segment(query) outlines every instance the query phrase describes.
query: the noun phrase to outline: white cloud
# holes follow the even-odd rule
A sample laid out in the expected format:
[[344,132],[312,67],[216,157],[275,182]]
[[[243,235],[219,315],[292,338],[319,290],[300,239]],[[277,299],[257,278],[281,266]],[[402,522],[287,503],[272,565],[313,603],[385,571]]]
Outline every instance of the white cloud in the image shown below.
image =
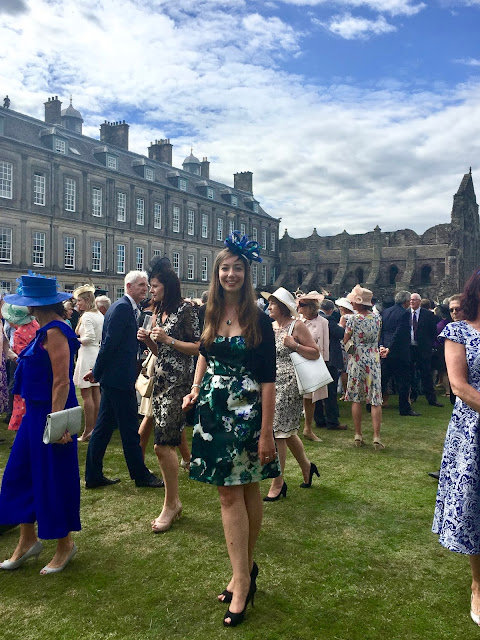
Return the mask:
[[470,58],[465,58],[461,59],[457,59],[452,62],[469,66],[479,67],[480,65],[480,59]]
[[379,16],[376,20],[370,20],[365,18],[355,17],[348,13],[334,16],[326,23],[322,22],[316,19],[311,20],[313,23],[323,26],[336,35],[348,40],[357,39],[366,39],[371,35],[381,35],[392,32],[397,30],[395,26],[388,23],[383,16]]
[[286,4],[302,6],[319,6],[326,5],[343,6],[351,8],[367,8],[379,13],[388,13],[392,15],[404,15],[411,16],[416,14],[427,6],[422,2],[416,3],[412,0],[320,0],[280,0]]
[[37,0],[31,4],[31,15],[2,16],[0,23],[2,88],[12,99],[11,108],[43,119],[43,103],[48,96],[58,94],[65,103],[72,92],[75,107],[83,113],[85,134],[97,137],[101,121],[126,119],[130,124],[131,150],[145,154],[151,139],[170,137],[174,146],[174,164],[179,167],[193,144],[195,156],[211,159],[211,178],[232,185],[235,171],[254,171],[254,191],[264,208],[295,236],[309,235],[314,225],[320,233],[363,232],[379,225],[385,230],[409,227],[422,232],[429,226],[449,220],[452,195],[470,164],[480,183],[480,84],[472,82],[450,91],[440,88],[429,91],[387,80],[361,89],[347,82],[318,86],[281,69],[281,57],[295,55],[301,46],[301,35],[282,20],[248,12],[245,3],[179,0],[166,3],[156,0],[145,8],[133,0],[93,0],[52,2]]

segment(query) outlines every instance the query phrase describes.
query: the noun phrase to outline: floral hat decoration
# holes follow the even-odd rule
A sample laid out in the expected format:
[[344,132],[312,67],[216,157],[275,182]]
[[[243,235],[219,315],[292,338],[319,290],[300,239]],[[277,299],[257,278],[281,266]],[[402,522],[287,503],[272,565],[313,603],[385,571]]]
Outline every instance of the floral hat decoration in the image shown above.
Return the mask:
[[17,279],[18,285],[16,293],[4,296],[5,302],[15,305],[33,307],[37,307],[51,305],[72,298],[72,293],[58,292],[58,286],[56,277],[49,277],[29,271],[27,275],[23,275]]
[[224,243],[225,247],[230,250],[233,254],[242,256],[247,259],[250,263],[253,261],[261,263],[263,261],[260,255],[260,248],[258,242],[249,240],[248,236],[244,235],[242,237],[240,231],[234,231],[225,239]]

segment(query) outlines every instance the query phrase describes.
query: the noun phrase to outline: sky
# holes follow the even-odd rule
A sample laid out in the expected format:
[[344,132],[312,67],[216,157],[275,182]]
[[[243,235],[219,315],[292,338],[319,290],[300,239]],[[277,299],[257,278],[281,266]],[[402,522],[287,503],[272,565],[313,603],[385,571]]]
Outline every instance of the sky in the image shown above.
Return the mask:
[[66,108],[70,95],[84,119],[84,134],[98,139],[101,122],[125,120],[130,124],[130,150],[146,155],[151,140],[170,137],[173,147],[173,165],[180,166],[189,153],[210,159],[210,178],[233,186],[233,173],[252,170],[254,194],[268,214],[281,219],[280,236],[286,227],[293,238],[311,235],[314,226],[320,235],[368,232],[378,224],[384,232],[408,227],[419,233],[436,224],[449,222],[453,195],[471,166],[474,184],[480,176],[480,0],[249,0],[0,0],[0,93],[9,94],[12,109],[43,119],[43,102],[57,94]]

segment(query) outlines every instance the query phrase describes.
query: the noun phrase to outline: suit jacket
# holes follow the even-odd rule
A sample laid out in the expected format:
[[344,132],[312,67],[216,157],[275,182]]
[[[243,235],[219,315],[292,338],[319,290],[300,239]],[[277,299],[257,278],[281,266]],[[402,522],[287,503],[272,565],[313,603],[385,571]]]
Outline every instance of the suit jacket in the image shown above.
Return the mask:
[[[436,327],[437,322],[435,314],[426,309],[420,308],[419,311],[418,324],[416,336],[416,339],[419,351],[426,356],[430,356],[431,354],[433,343],[436,339],[437,334]],[[411,309],[410,312],[409,323],[411,323],[412,316]]]
[[343,340],[345,329],[339,325],[337,320],[332,315],[328,316],[320,312],[319,315],[328,321],[329,339],[329,357],[328,364],[340,370],[343,369],[343,357],[340,340]]
[[105,315],[102,336],[102,341],[93,371],[94,378],[103,385],[123,389],[129,388],[134,384],[137,377],[137,369],[136,365],[138,349],[137,332],[137,323],[132,305],[128,297],[124,296],[111,306]]
[[394,358],[406,362],[410,362],[410,345],[411,341],[410,324],[410,319],[411,311],[405,308],[400,303],[386,309],[382,315],[382,326],[379,344],[390,349],[388,359]]

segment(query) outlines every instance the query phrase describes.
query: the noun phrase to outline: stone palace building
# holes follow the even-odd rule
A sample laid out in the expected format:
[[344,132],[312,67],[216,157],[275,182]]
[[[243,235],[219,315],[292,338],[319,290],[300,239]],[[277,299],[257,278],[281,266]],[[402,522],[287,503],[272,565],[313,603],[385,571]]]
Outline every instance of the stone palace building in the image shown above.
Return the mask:
[[480,233],[478,208],[470,169],[463,178],[457,192],[454,196],[450,223],[435,225],[420,235],[409,229],[383,233],[378,226],[371,232],[351,236],[347,231],[335,236],[320,237],[314,228],[312,235],[306,238],[291,238],[287,230],[280,241],[280,250],[282,270],[276,283],[292,290],[299,288],[303,291],[326,289],[336,296],[350,290],[357,282],[372,290],[377,298],[394,295],[395,291],[403,289],[418,292],[424,297],[436,300],[461,291],[465,282],[474,270],[480,266]]
[[167,255],[181,280],[183,295],[197,297],[208,287],[213,261],[227,234],[235,229],[247,234],[262,245],[263,264],[253,264],[253,276],[256,286],[263,288],[274,283],[278,275],[278,234],[279,220],[267,214],[253,194],[252,172],[235,173],[233,188],[210,178],[210,164],[206,157],[201,162],[192,153],[185,160],[181,169],[172,166],[172,145],[169,139],[156,140],[150,144],[146,157],[128,150],[129,126],[126,122],[104,122],[100,128],[100,140],[82,135],[83,116],[70,104],[65,110],[57,96],[45,101],[45,120],[41,121],[8,108],[0,108],[0,292],[15,291],[17,277],[29,269],[57,277],[61,288],[69,291],[88,281],[107,292],[113,300],[123,295],[123,275],[133,269],[145,269],[155,255]]

